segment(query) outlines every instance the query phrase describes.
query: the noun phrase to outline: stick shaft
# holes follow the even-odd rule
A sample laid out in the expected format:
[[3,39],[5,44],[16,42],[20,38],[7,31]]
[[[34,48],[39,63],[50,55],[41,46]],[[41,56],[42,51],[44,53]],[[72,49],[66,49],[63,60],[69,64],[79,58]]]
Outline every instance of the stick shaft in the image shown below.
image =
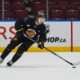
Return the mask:
[[[52,51],[45,47],[43,48],[45,49],[53,54],[66,62],[71,65],[72,65],[74,64],[70,62],[65,59]],[[28,37],[27,38],[36,43],[38,43],[38,42]]]
[[66,62],[71,65],[73,65],[73,64],[62,57],[52,51],[45,47],[44,46],[45,49],[53,54]]

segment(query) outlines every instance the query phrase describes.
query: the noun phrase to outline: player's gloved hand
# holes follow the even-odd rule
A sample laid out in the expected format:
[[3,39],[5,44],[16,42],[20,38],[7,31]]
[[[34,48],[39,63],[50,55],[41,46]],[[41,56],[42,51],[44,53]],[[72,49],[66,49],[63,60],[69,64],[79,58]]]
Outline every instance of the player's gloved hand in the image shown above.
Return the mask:
[[39,48],[43,49],[44,47],[44,43],[40,42],[39,41],[38,46]]

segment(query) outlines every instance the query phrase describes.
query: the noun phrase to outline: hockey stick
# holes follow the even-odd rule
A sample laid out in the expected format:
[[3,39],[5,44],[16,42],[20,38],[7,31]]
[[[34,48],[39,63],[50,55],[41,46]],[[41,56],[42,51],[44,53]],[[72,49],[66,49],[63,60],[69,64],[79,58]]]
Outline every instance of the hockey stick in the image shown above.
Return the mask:
[[73,66],[73,63],[70,62],[57,54],[45,47],[44,46],[45,49],[53,54],[63,60],[69,64]]
[[[43,48],[45,49],[53,54],[61,59],[69,64],[73,66],[73,63],[70,62],[57,54],[45,47]],[[26,36],[28,39],[36,43],[39,43],[37,41],[33,40],[34,39],[27,37],[29,36]]]

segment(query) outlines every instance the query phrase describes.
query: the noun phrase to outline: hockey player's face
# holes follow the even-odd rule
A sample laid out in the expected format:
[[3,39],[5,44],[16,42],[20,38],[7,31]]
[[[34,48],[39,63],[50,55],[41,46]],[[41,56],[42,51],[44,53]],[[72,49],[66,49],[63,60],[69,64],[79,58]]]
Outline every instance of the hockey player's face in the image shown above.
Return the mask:
[[45,20],[44,18],[39,18],[38,17],[37,22],[39,25],[43,23]]

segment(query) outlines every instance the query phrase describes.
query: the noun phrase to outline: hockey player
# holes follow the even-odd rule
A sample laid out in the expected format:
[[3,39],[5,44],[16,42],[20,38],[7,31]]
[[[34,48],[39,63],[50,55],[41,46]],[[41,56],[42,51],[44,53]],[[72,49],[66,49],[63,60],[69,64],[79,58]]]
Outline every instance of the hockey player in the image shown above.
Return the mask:
[[34,18],[29,18],[25,20],[21,20],[16,22],[15,24],[15,28],[17,31],[15,36],[10,42],[3,52],[0,58],[0,63],[4,62],[3,61],[14,48],[19,45],[18,49],[14,56],[13,57],[7,64],[7,66],[11,66],[21,57],[23,53],[29,49],[34,43],[34,42],[27,38],[35,39],[34,40],[38,42],[38,47],[42,49],[44,48],[44,43],[46,40],[46,31],[47,33],[46,27],[43,22],[44,22],[44,17],[45,19],[44,14],[45,13],[39,12],[38,12]]

